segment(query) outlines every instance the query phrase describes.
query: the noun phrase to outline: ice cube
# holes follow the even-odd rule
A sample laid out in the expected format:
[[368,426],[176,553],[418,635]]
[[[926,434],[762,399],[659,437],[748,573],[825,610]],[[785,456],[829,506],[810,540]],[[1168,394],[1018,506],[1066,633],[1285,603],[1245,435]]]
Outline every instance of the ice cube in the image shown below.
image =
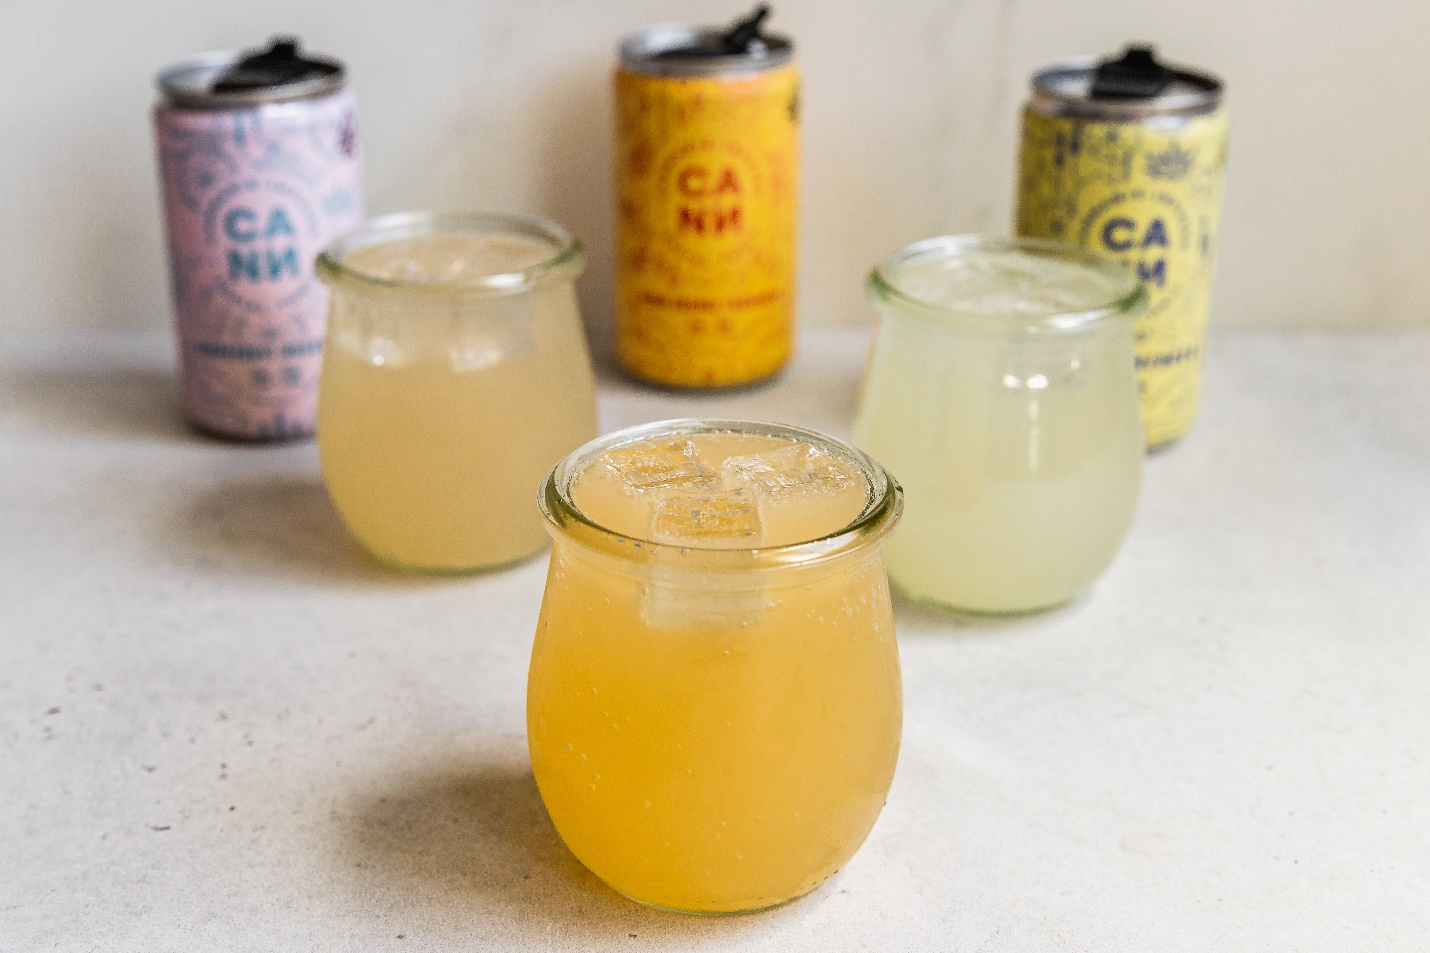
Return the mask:
[[693,581],[688,574],[667,576],[659,569],[652,571],[648,579],[641,608],[642,620],[651,628],[663,630],[716,629],[731,630],[751,628],[759,623],[766,609],[766,600],[756,578],[731,580],[723,578],[726,574],[706,574]]
[[457,372],[480,371],[508,362],[529,357],[537,351],[537,343],[530,295],[517,295],[483,300],[479,306],[460,301],[450,304],[449,336],[452,340],[449,351],[451,366]]
[[395,367],[401,364],[402,352],[394,336],[375,334],[362,342],[361,349],[367,363],[374,367]]
[[426,283],[432,280],[431,276],[423,265],[415,261],[409,260],[404,260],[399,263],[397,277],[404,281]]
[[636,493],[652,490],[679,487],[695,488],[715,485],[719,479],[718,474],[695,459],[695,448],[689,440],[658,445],[607,451],[604,455],[604,464],[619,475],[629,489]]
[[497,365],[509,357],[497,341],[477,339],[463,341],[449,348],[448,356],[450,365],[453,370],[459,372],[480,371]]
[[652,536],[658,542],[676,545],[699,544],[710,541],[725,540],[755,545],[762,530],[756,501],[742,487],[731,490],[708,492],[676,492],[658,497],[653,503]]
[[825,452],[809,444],[794,443],[773,451],[727,458],[722,467],[724,474],[732,480],[743,480],[757,494],[766,497],[786,497],[811,493],[825,493],[841,491],[855,484],[856,476],[850,469]]
[[431,278],[424,266],[416,260],[393,256],[372,264],[362,263],[357,264],[358,269],[377,278],[389,281],[400,281],[420,283],[430,282]]

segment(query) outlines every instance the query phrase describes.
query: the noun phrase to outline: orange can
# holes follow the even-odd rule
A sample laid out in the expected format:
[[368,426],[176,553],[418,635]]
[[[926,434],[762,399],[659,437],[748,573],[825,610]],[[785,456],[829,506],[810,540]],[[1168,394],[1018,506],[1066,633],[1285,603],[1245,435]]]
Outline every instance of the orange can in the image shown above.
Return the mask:
[[626,38],[620,45],[621,62],[615,76],[617,241],[615,331],[618,360],[631,374],[646,381],[678,388],[717,388],[743,385],[771,376],[784,367],[793,350],[798,166],[799,76],[789,38],[760,31],[767,7],[727,29],[657,26]]

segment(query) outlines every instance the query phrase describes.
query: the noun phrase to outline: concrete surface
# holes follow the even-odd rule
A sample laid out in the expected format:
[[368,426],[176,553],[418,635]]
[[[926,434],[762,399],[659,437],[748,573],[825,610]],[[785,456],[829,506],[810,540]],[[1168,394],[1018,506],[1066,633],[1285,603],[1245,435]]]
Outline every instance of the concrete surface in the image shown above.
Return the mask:
[[[153,336],[9,337],[0,359],[0,950],[198,951],[428,950],[1115,951],[1406,951],[1430,949],[1430,333],[1395,335],[1229,335],[1213,341],[1203,421],[1185,444],[1150,461],[1140,516],[1122,556],[1090,595],[1064,611],[1020,622],[976,622],[897,603],[908,707],[902,760],[887,809],[864,848],[838,877],[796,905],[758,917],[706,922],[648,911],[613,895],[567,854],[545,816],[527,767],[523,730],[524,673],[543,581],[541,559],[491,577],[435,580],[394,575],[370,563],[344,533],[322,492],[313,446],[242,447],[190,435],[178,422],[167,339]],[[601,400],[605,428],[689,412],[776,418],[847,434],[865,343],[862,332],[810,333],[796,368],[774,387],[713,399],[657,395],[608,380]]]

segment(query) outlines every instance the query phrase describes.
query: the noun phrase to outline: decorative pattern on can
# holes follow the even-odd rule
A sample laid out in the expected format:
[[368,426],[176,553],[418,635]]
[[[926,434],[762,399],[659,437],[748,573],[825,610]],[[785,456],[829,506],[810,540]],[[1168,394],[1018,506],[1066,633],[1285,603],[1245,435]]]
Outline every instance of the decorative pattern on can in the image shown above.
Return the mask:
[[618,70],[616,78],[616,192],[617,198],[616,341],[619,360],[633,375],[667,386],[699,388],[740,385],[767,377],[785,366],[793,348],[799,76],[796,66],[724,76],[675,77]]
[[1149,294],[1149,309],[1136,325],[1136,353],[1147,445],[1152,449],[1176,440],[1190,428],[1196,413],[1226,158],[1228,118],[1220,108],[1197,115],[1151,117],[1140,122],[1047,113],[1034,101],[1024,110],[1016,223],[1017,234],[1069,242],[1120,260],[1143,281]]
[[274,439],[312,434],[328,297],[312,268],[317,255],[335,236],[361,223],[363,211],[354,101],[346,90],[320,98],[266,104],[244,109],[195,109],[161,103],[154,108],[187,414],[197,427],[226,436],[247,439]]

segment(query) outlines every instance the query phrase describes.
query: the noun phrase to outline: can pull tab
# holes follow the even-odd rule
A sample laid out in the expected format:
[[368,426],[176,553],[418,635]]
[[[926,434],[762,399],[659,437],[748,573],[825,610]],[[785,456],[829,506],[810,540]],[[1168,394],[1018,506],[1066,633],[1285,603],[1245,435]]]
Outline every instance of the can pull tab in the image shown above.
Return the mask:
[[299,52],[299,40],[293,37],[274,37],[267,48],[261,51],[248,53],[221,73],[214,81],[212,90],[219,93],[252,90],[288,85],[314,76],[330,74],[335,69],[329,64],[306,59]]
[[1093,99],[1151,99],[1161,94],[1170,84],[1174,76],[1174,72],[1157,60],[1154,46],[1128,44],[1119,58],[1102,60],[1095,69],[1090,93]]
[[767,4],[761,3],[748,15],[734,22],[720,37],[720,44],[723,52],[730,54],[760,53],[765,51],[767,45],[761,33],[763,23],[771,14],[771,7]]

